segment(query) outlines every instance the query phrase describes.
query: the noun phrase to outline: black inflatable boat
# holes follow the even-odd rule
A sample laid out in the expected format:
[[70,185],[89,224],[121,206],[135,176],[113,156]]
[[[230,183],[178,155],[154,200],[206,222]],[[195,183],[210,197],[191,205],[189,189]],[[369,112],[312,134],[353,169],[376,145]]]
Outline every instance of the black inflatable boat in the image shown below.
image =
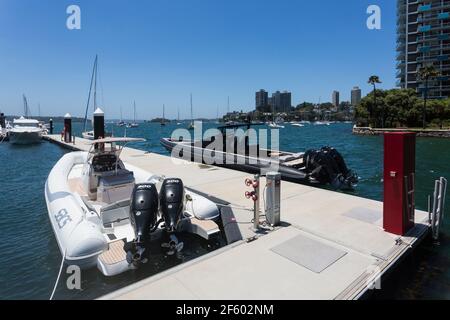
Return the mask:
[[[248,136],[241,137],[233,136],[231,138],[234,142],[230,152],[226,144],[230,141],[230,130],[235,130],[242,127],[250,128],[250,124],[240,124],[218,127],[221,133],[206,140],[199,141],[165,138],[160,139],[161,144],[171,153],[173,157],[242,171],[255,174],[259,173],[263,174],[269,171],[277,171],[281,173],[283,180],[299,183],[310,184],[331,185],[334,189],[349,190],[354,189],[358,182],[358,177],[352,170],[348,169],[342,156],[336,149],[326,146],[320,149],[297,153],[268,150],[260,148],[258,144],[250,145]],[[223,142],[223,148],[216,148],[219,140]],[[243,148],[237,148],[240,144]]]

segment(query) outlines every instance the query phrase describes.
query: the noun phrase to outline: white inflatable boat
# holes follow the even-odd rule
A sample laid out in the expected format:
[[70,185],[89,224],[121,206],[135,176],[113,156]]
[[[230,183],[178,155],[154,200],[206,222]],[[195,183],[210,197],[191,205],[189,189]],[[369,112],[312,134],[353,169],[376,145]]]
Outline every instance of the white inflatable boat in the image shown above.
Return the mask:
[[67,264],[75,264],[85,269],[97,266],[104,275],[111,276],[136,268],[148,260],[149,242],[158,239],[168,239],[162,246],[166,248],[168,254],[177,254],[183,248],[183,244],[177,240],[176,233],[184,231],[195,233],[207,239],[213,234],[220,231],[214,219],[219,218],[220,212],[215,203],[206,198],[186,189],[180,179],[161,177],[120,161],[120,155],[125,143],[144,140],[133,138],[106,138],[92,141],[90,152],[71,152],[62,157],[50,172],[45,187],[45,195],[49,216],[60,250]]

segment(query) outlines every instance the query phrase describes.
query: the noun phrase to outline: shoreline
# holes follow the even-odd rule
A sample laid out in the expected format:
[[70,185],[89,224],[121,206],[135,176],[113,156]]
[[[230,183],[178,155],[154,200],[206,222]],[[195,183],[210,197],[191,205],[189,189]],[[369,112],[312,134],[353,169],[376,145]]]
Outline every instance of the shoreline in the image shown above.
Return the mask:
[[355,135],[370,136],[376,136],[391,132],[412,132],[416,133],[418,137],[442,138],[450,138],[450,129],[430,129],[408,128],[398,128],[386,129],[380,128],[360,127],[354,126],[351,132]]

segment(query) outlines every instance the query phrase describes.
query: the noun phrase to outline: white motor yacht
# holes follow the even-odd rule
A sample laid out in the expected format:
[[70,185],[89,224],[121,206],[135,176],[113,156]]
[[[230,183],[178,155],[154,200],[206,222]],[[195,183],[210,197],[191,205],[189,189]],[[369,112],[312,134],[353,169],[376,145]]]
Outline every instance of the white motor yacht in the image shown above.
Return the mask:
[[18,118],[20,119],[14,119],[12,128],[9,131],[9,139],[12,144],[30,144],[37,143],[42,141],[43,130],[39,123],[39,121],[34,119],[27,119],[23,117]]

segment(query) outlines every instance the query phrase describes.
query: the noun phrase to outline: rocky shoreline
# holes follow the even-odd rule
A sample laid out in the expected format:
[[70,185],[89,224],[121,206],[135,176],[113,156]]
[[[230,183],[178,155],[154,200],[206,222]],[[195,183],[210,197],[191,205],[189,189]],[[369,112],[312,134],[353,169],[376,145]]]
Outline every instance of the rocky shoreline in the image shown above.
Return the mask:
[[365,127],[361,127],[353,126],[353,134],[357,135],[376,136],[389,132],[415,132],[418,137],[424,137],[445,138],[450,138],[450,130],[432,129],[410,129],[406,128],[390,129],[385,129]]

